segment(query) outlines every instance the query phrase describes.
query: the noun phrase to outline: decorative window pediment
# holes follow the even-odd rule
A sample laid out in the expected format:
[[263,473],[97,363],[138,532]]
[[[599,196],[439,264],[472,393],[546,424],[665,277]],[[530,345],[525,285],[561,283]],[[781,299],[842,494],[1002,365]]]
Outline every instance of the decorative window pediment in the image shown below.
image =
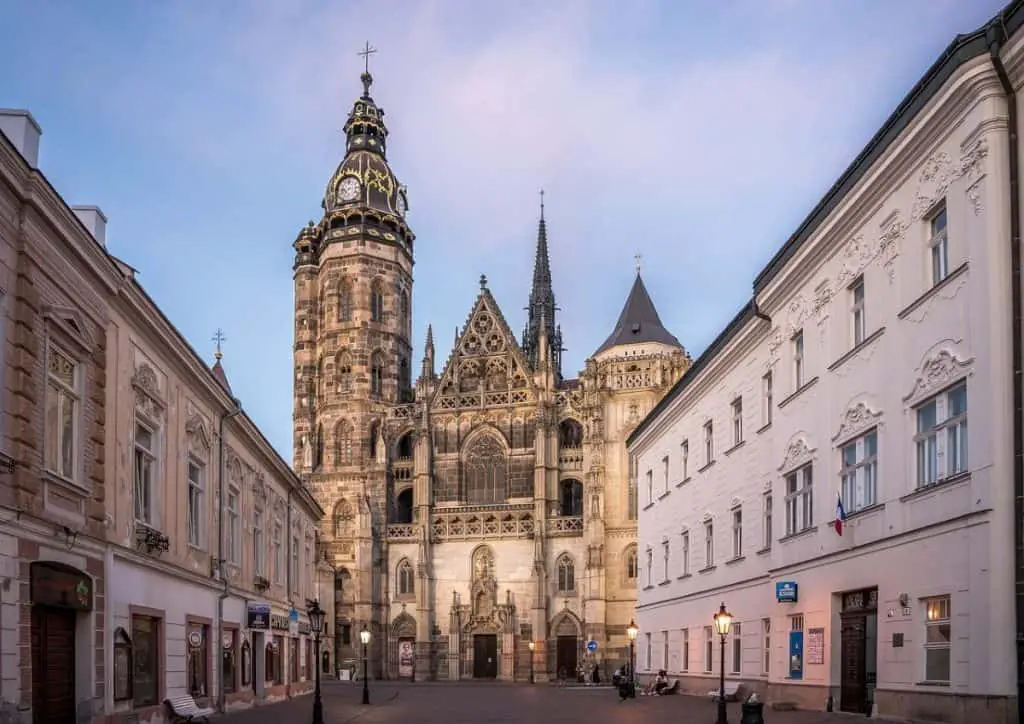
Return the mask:
[[186,431],[190,451],[204,459],[211,449],[211,436],[204,419],[197,412],[190,417],[186,423]]
[[91,355],[95,347],[95,341],[82,314],[73,308],[53,305],[46,305],[42,312],[43,319],[50,330],[57,333],[61,338],[77,346],[81,352]]
[[730,501],[730,508],[736,508],[741,506],[743,502],[741,496],[734,496]]
[[705,511],[701,518],[701,523],[706,523],[712,520],[714,515],[709,511]]
[[953,351],[947,347],[943,347],[933,354],[926,356],[919,369],[918,375],[911,390],[903,399],[904,403],[912,406],[964,376],[970,376],[974,358],[962,359]]
[[785,473],[793,470],[811,461],[816,449],[809,446],[805,438],[801,434],[792,439],[788,446],[782,463],[777,470],[781,473]]
[[832,442],[837,443],[848,440],[877,425],[882,416],[882,412],[875,412],[865,401],[857,401],[846,410],[839,428],[832,438]]

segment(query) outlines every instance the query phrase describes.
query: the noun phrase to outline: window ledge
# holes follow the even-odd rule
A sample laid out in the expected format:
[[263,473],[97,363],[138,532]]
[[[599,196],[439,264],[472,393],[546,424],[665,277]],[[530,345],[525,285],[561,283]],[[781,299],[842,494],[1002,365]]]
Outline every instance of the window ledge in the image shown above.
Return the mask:
[[658,586],[661,587],[668,585],[672,582],[671,579],[664,579],[663,581],[659,582]]
[[927,681],[914,682],[916,686],[926,687],[949,688],[952,684],[949,682]]
[[681,487],[692,480],[691,476],[687,476],[686,478],[675,484],[677,488]]
[[741,440],[735,444],[724,452],[723,455],[730,456],[734,452],[744,446],[746,441],[745,440]]
[[716,565],[711,565],[706,567],[699,570],[697,574],[702,574],[709,573],[715,570],[716,569]]
[[715,460],[711,460],[703,466],[696,471],[699,473],[703,473],[714,465],[716,461]]
[[684,580],[692,577],[692,574],[688,573],[686,573],[679,575],[676,580]]
[[940,290],[962,275],[968,269],[969,263],[965,262],[959,266],[948,274],[943,280],[932,286],[903,309],[897,314],[897,318],[902,320],[921,306]]
[[834,371],[882,336],[887,328],[881,327],[842,355],[827,368],[829,372]]
[[797,532],[786,535],[779,539],[779,543],[785,543],[800,538],[811,535],[817,532],[818,526],[815,525]]
[[732,558],[726,561],[724,565],[732,565],[740,562],[746,559],[744,555],[740,555]]
[[768,422],[756,430],[756,434],[760,435],[768,430],[772,427],[772,422]]
[[84,497],[88,497],[91,493],[90,489],[75,481],[49,470],[44,470],[42,476],[46,482],[51,483],[77,495]]
[[778,408],[781,409],[790,403],[798,397],[805,391],[814,386],[820,377],[815,376],[798,388],[795,391],[778,403]]
[[931,493],[941,490],[963,482],[969,481],[971,477],[970,471],[965,471],[938,481],[923,487],[918,488],[906,494],[899,499],[902,502],[912,501],[926,496]]
[[650,585],[644,586],[642,590],[646,591],[653,590],[654,588],[654,586],[649,584]]
[[846,521],[860,517],[869,515],[873,513],[882,511],[885,507],[885,503],[876,503],[859,509],[846,514]]
[[660,501],[667,497],[671,492],[671,489],[663,491],[661,494],[659,494],[656,500]]
[[763,555],[770,553],[772,551],[772,547],[770,545],[765,547],[764,547],[756,551],[756,555],[762,556]]
[[643,506],[642,510],[646,511],[650,509],[654,506],[655,502],[655,501],[652,500],[644,506]]
[[[187,545],[187,549],[195,552],[204,554],[208,551],[200,545],[189,542]],[[162,532],[155,527],[148,524],[143,524],[158,532]]]

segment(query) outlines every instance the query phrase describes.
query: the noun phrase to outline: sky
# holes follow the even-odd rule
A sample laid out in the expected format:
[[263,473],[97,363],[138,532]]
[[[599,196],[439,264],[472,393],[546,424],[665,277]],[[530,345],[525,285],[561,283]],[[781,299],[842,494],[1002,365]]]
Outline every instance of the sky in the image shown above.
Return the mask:
[[0,0],[0,107],[29,109],[43,129],[39,167],[69,204],[98,204],[108,217],[107,249],[139,270],[139,281],[196,349],[212,364],[216,328],[225,332],[224,362],[231,385],[248,413],[287,461],[291,461],[293,303],[292,243],[301,227],[319,216],[324,190],[345,149],[341,126],[361,90],[359,49],[372,43],[373,97],[386,113],[391,167],[409,190],[409,222],[417,236],[413,306],[417,371],[427,324],[432,323],[441,361],[475,301],[482,273],[517,336],[523,329],[543,187],[553,280],[565,348],[562,372],[571,378],[611,332],[635,275],[635,255],[640,253],[643,278],[665,325],[696,358],[750,297],[752,280],[956,34],[974,30],[1002,7],[1000,0],[571,0],[247,0],[132,2],[128,0]]

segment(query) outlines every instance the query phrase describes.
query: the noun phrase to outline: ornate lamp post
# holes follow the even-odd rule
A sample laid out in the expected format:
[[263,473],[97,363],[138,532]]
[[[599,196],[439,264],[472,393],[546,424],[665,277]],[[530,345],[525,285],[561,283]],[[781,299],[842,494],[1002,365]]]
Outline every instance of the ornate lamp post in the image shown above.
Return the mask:
[[371,634],[364,624],[360,634],[360,638],[362,645],[363,671],[363,681],[362,704],[367,706],[370,702],[369,697],[367,666],[367,648],[371,638]]
[[632,619],[627,628],[627,633],[630,643],[630,657],[629,680],[629,687],[630,697],[635,698],[636,694],[635,689],[635,643],[638,633],[638,627]]
[[315,656],[315,683],[312,724],[324,724],[323,715],[323,708],[321,695],[320,660],[320,646],[325,617],[325,611],[321,609],[318,600],[314,600],[309,606],[307,613],[314,638]]
[[531,684],[535,683],[534,668],[534,660],[535,642],[531,640],[528,644],[528,646],[530,653],[530,682]]
[[715,629],[720,636],[720,688],[718,700],[718,711],[716,724],[727,724],[727,708],[725,694],[725,661],[726,641],[731,625],[732,616],[727,610],[723,601],[719,610],[714,616],[714,623]]

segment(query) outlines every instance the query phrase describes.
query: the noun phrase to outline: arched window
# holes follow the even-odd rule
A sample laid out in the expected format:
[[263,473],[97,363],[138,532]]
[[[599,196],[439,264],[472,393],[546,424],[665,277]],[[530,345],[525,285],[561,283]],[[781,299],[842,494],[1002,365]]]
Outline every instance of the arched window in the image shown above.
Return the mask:
[[378,397],[382,394],[383,382],[383,358],[380,352],[376,352],[372,355],[371,364],[371,377],[370,381],[371,387],[371,395]]
[[382,285],[379,280],[374,280],[371,285],[370,298],[370,303],[371,321],[379,323],[384,322],[384,298]]
[[398,564],[397,571],[397,591],[399,596],[412,596],[415,592],[415,577],[413,565],[408,559],[404,559]]
[[355,516],[351,503],[345,499],[340,499],[335,506],[333,516],[333,534],[335,538],[342,538],[351,534]]
[[335,366],[337,382],[337,392],[344,393],[351,391],[352,366],[351,363],[351,356],[348,352],[343,350],[337,355]]
[[348,322],[352,321],[352,287],[351,282],[347,279],[343,279],[339,287],[338,302],[338,320],[344,322]]
[[413,503],[413,492],[412,488],[406,488],[397,495],[395,501],[395,507],[394,522],[398,524],[411,524],[413,521],[413,514],[414,510]]
[[624,553],[625,563],[625,573],[627,581],[635,581],[638,576],[638,564],[637,551],[635,546],[629,546]]
[[335,437],[334,441],[335,447],[335,464],[339,466],[352,464],[354,459],[353,454],[353,425],[348,421],[343,419],[339,421],[335,429]]
[[559,501],[559,515],[567,517],[581,517],[583,514],[583,486],[578,480],[572,479],[567,479],[560,482]]
[[506,498],[506,461],[503,447],[497,439],[490,435],[482,435],[473,442],[466,455],[465,468],[465,481],[466,501],[471,504],[491,504],[504,502]]
[[319,470],[323,464],[323,454],[324,450],[323,431],[322,425],[318,424],[316,434],[313,465],[315,470]]
[[569,593],[575,591],[575,568],[573,560],[567,554],[563,554],[558,560],[556,565],[557,569],[557,585],[559,593]]
[[561,449],[575,449],[582,447],[583,429],[579,422],[573,419],[569,418],[560,422],[559,429],[559,444]]
[[400,460],[410,460],[413,456],[413,450],[414,444],[412,431],[408,432],[399,439],[396,449],[396,457]]
[[410,320],[410,302],[408,293],[402,290],[400,297],[400,307],[401,317],[399,323],[400,330],[406,333],[408,332]]

